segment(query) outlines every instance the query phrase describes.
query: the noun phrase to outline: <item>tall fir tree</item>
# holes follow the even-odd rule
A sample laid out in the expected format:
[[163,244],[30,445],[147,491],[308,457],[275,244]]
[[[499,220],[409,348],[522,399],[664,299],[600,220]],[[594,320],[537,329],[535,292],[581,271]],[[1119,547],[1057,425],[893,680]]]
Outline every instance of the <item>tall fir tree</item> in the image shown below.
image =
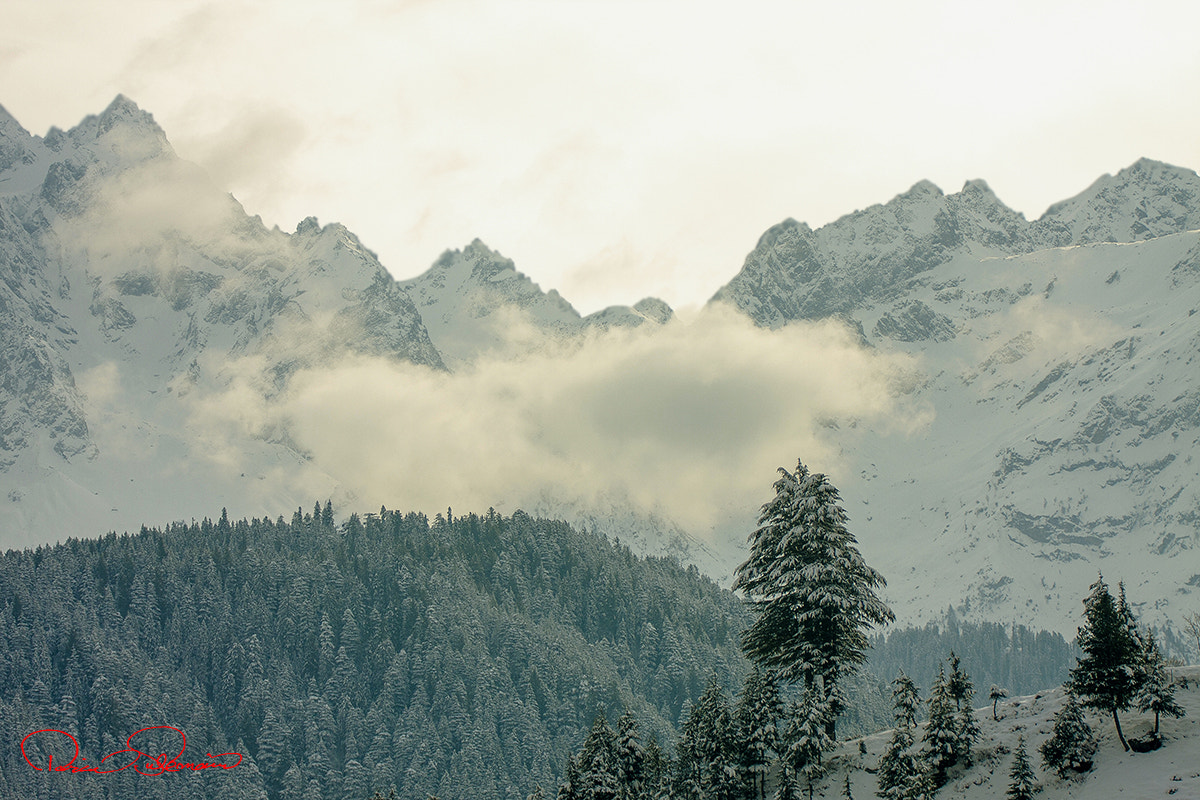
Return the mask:
[[642,797],[643,775],[645,763],[645,749],[640,740],[637,720],[631,712],[626,711],[618,720],[614,750],[619,788],[619,797],[624,800]]
[[827,690],[832,712],[827,735],[834,739],[836,720],[841,711],[833,692],[842,677],[863,664],[868,645],[867,630],[894,621],[894,614],[875,592],[886,584],[881,574],[866,564],[847,525],[848,520],[837,490],[822,473],[812,473],[799,461],[794,472],[780,467],[775,497],[762,508],[757,527],[750,537],[751,556],[737,568],[733,589],[743,591],[759,615],[743,638],[743,650],[749,658],[765,668],[776,670],[784,681],[801,681],[809,692],[820,682]]
[[962,754],[962,744],[960,740],[958,719],[943,666],[939,666],[939,671],[932,687],[928,703],[928,719],[922,741],[924,745],[921,754],[923,765],[935,787],[939,787],[945,782],[947,770],[959,761]]
[[1142,650],[1123,592],[1119,607],[1101,576],[1091,587],[1091,592],[1085,602],[1084,625],[1078,629],[1078,644],[1083,653],[1070,673],[1069,686],[1084,706],[1111,713],[1119,740],[1125,750],[1130,750],[1121,727],[1119,713],[1129,708],[1138,691]]
[[579,757],[579,770],[580,800],[617,800],[619,793],[619,769],[616,752],[616,735],[608,723],[604,713],[596,715],[591,731],[585,741]]
[[669,758],[663,751],[658,742],[657,737],[652,734],[645,748],[643,764],[643,782],[642,797],[646,800],[669,800],[671,793],[671,779],[672,765]]
[[828,734],[828,722],[834,711],[828,693],[819,682],[814,687],[805,690],[799,701],[789,711],[789,722],[785,737],[786,744],[782,760],[782,770],[792,773],[794,785],[803,786],[809,797],[813,796],[816,783],[825,773],[824,753],[834,748],[834,743]]

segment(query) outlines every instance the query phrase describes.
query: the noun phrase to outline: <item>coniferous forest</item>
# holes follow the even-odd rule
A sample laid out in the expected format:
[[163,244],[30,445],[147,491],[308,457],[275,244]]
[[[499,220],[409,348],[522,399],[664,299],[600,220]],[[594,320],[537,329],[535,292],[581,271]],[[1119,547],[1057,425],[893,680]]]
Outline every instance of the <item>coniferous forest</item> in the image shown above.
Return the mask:
[[[363,799],[395,785],[400,797],[523,798],[537,786],[554,787],[569,753],[582,741],[599,709],[615,719],[625,708],[637,713],[644,731],[669,741],[684,704],[700,695],[710,674],[729,687],[739,686],[745,669],[738,643],[748,615],[734,596],[673,561],[637,558],[616,542],[522,513],[427,517],[386,511],[337,524],[328,505],[292,519],[203,522],[9,553],[0,560],[0,727],[6,740],[0,765],[0,797]],[[18,743],[29,732],[49,727],[71,733],[91,764],[124,746],[126,737],[144,726],[167,724],[186,733],[188,756],[237,752],[245,756],[239,767],[139,777],[131,769],[108,775],[36,772],[23,762]]]
[[[388,511],[336,521],[329,503],[286,519],[218,519],[18,551],[0,556],[0,727],[6,740],[0,765],[0,797],[362,799],[395,787],[401,798],[524,798],[541,789],[550,797],[598,718],[636,717],[641,742],[661,745],[664,760],[693,745],[686,723],[692,710],[723,693],[733,709],[750,669],[740,647],[754,616],[743,600],[675,560],[636,557],[617,541],[522,513],[427,517]],[[1024,677],[1037,686],[1062,682],[1075,653],[1058,635],[956,623],[873,636],[867,667],[846,677],[839,734],[856,735],[892,725],[890,676],[899,668],[920,677],[954,648],[983,682]],[[206,754],[241,753],[239,766],[144,776],[127,769],[108,775],[35,772],[22,758],[21,737],[43,728],[67,732],[78,741],[81,765],[125,748],[128,735],[150,725],[171,725],[187,735],[186,761],[203,762]]]

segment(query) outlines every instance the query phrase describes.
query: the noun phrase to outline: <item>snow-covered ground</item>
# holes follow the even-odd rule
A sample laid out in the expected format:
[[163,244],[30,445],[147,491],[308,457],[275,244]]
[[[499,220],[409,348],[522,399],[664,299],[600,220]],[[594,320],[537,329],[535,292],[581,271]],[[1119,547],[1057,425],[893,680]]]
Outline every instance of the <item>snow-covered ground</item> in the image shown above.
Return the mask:
[[[935,796],[980,800],[1006,797],[1018,736],[1024,735],[1029,758],[1041,787],[1040,800],[1129,798],[1135,800],[1166,797],[1200,799],[1200,665],[1171,669],[1177,683],[1175,699],[1187,712],[1181,719],[1161,718],[1162,749],[1148,753],[1123,752],[1110,716],[1086,715],[1099,743],[1092,771],[1078,777],[1061,778],[1053,771],[1044,769],[1038,749],[1051,733],[1054,717],[1066,697],[1061,686],[1032,696],[1005,699],[999,706],[999,721],[993,721],[991,704],[975,711],[982,732],[973,766],[952,768],[948,781]],[[845,775],[849,770],[853,798],[874,798],[877,784],[874,772],[893,732],[889,730],[841,743],[829,761],[830,770],[814,796],[822,798],[843,798]],[[1144,736],[1153,729],[1153,715],[1132,710],[1121,715],[1122,727],[1127,739]],[[867,756],[860,757],[859,741],[865,741]],[[918,742],[924,726],[919,726]]]

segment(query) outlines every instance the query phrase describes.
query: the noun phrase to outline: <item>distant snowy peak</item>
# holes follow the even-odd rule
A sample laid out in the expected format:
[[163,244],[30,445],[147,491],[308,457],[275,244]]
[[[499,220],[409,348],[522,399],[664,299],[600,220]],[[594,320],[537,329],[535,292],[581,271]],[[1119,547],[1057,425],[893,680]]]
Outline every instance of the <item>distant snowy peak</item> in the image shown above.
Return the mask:
[[313,486],[331,486],[307,464],[283,424],[232,432],[237,469],[211,468],[210,455],[221,450],[210,431],[200,432],[205,406],[242,383],[268,393],[284,391],[297,371],[329,367],[353,353],[445,369],[409,297],[369,250],[346,227],[306,219],[292,235],[268,229],[197,167],[177,157],[153,117],[121,95],[100,114],[88,117],[67,132],[52,128],[45,138],[31,136],[5,112],[0,116],[0,386],[0,469],[8,502],[0,510],[0,530],[10,544],[51,540],[64,531],[133,527],[151,519],[194,513],[213,499],[279,508],[312,498]]
[[648,297],[633,307],[614,306],[584,317],[554,289],[546,292],[516,268],[515,263],[476,239],[462,250],[448,250],[422,275],[401,283],[419,310],[434,343],[450,365],[470,363],[483,355],[516,355],[537,342],[529,334],[547,335],[560,340],[571,338],[589,330],[603,330],[615,327],[636,327],[648,322],[663,324],[672,318],[673,312],[663,301]]
[[854,212],[815,231],[791,218],[768,230],[747,258],[741,272],[715,295],[712,301],[733,304],[763,327],[778,327],[794,319],[813,319],[844,314],[870,298],[884,295],[916,274],[941,264],[958,254],[1005,255],[1032,249],[1028,225],[1023,216],[1004,205],[983,181],[969,181],[959,193],[947,195],[929,181],[922,181],[887,203]]
[[1100,242],[1131,242],[1200,228],[1200,178],[1192,171],[1144,159],[1114,176],[1105,176],[1076,197],[1051,207],[1041,219],[1031,222],[1002,203],[983,180],[968,181],[960,192],[947,195],[929,181],[921,181],[889,202],[849,214],[815,231],[791,219],[769,229],[746,259],[741,272],[717,292],[712,301],[734,305],[761,326],[778,327],[792,320],[821,318],[850,312],[865,303],[894,296],[910,278],[963,254],[977,257],[1019,255],[1053,247]]
[[1103,242],[1126,242],[1143,240],[1181,232],[1200,229],[1200,176],[1194,171],[1143,158],[1114,176],[1106,174],[1077,196],[1051,206],[1037,223],[1046,244],[1057,246]]
[[4,107],[0,105],[0,174],[20,162],[28,160],[32,161],[34,156],[30,151],[30,146],[33,138]]

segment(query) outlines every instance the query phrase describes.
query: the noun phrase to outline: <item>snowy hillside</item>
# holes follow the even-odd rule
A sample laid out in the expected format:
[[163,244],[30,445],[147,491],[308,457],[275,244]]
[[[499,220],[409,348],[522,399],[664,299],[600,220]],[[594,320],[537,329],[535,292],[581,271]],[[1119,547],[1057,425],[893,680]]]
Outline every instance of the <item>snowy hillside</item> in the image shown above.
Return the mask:
[[[1175,698],[1187,713],[1181,720],[1168,717],[1161,719],[1162,749],[1148,753],[1123,752],[1110,717],[1086,715],[1099,743],[1092,770],[1078,777],[1061,778],[1043,768],[1038,749],[1048,737],[1065,696],[1061,687],[1030,697],[1008,698],[999,704],[999,721],[993,721],[991,705],[975,710],[981,733],[973,767],[952,769],[947,783],[935,797],[968,800],[989,800],[1005,797],[1018,736],[1023,736],[1041,791],[1037,796],[1043,800],[1122,798],[1200,797],[1200,666],[1173,669],[1176,680],[1187,684],[1177,688]],[[815,796],[821,798],[843,798],[845,775],[849,772],[853,798],[874,798],[877,787],[874,771],[891,738],[891,731],[883,731],[860,740],[866,745],[866,757],[860,756],[859,739],[842,743],[830,760],[830,772]],[[1131,712],[1121,717],[1126,736],[1141,737],[1153,729],[1153,715]],[[917,733],[918,742],[924,726]]]
[[142,522],[186,518],[219,502],[277,512],[318,496],[339,495],[339,486],[308,463],[282,429],[234,430],[205,424],[215,394],[250,385],[261,395],[280,390],[295,371],[358,353],[443,368],[411,301],[369,251],[344,227],[305,220],[291,236],[265,227],[195,168],[177,158],[151,116],[120,96],[105,111],[64,132],[53,128],[45,138],[31,136],[0,108],[0,329],[0,378],[7,390],[0,400],[0,466],[4,471],[0,526],[5,547],[58,539],[61,535],[138,527]]
[[907,437],[855,422],[828,433],[841,456],[826,468],[845,477],[839,481],[865,555],[889,577],[888,598],[905,618],[934,619],[950,604],[971,619],[1008,619],[1068,632],[1062,621],[1098,570],[1127,582],[1146,619],[1160,625],[1192,607],[1200,578],[1195,555],[1200,539],[1200,373],[1195,362],[1200,340],[1200,179],[1193,172],[1143,160],[1030,222],[1006,209],[980,181],[948,197],[929,184],[815,231],[790,221],[768,231],[739,274],[713,301],[733,304],[763,326],[780,326],[793,319],[834,315],[858,329],[871,348],[917,357],[919,366],[903,390],[927,415],[921,428]]

